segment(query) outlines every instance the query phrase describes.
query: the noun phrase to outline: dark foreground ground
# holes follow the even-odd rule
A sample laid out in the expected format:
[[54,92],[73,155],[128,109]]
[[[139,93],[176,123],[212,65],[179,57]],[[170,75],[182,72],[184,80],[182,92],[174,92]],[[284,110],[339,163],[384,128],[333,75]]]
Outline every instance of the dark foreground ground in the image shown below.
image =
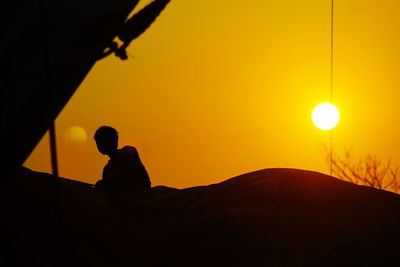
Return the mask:
[[14,263],[0,266],[400,266],[400,195],[352,184],[319,173],[292,169],[265,169],[233,178],[218,184],[184,189],[180,190],[166,187],[155,187],[147,198],[97,192],[91,185],[28,170],[22,169],[14,181],[2,187],[2,242],[4,246],[2,260]]

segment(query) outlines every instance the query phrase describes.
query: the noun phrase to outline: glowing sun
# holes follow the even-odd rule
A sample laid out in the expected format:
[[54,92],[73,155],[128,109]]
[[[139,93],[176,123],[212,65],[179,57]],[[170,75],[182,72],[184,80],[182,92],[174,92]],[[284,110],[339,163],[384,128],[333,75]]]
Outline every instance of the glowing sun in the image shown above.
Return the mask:
[[324,103],[317,105],[314,109],[312,113],[312,120],[316,127],[322,130],[329,130],[333,128],[338,124],[340,116],[338,109],[333,105],[329,103]]

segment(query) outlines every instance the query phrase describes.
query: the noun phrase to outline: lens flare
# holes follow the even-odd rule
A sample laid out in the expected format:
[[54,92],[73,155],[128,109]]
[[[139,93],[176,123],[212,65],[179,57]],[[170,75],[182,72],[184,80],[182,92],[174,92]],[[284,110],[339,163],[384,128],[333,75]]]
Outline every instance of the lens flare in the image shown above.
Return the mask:
[[71,126],[66,130],[65,135],[66,140],[67,140],[70,142],[77,143],[81,143],[86,142],[87,138],[87,134],[85,129],[83,127],[79,126]]

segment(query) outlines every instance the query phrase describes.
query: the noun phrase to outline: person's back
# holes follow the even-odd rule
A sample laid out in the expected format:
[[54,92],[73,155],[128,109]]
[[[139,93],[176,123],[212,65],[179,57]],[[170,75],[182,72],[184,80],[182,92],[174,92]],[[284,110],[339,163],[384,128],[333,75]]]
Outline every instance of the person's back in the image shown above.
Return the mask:
[[105,182],[110,184],[114,188],[119,188],[124,189],[124,187],[128,187],[137,191],[144,191],[150,189],[151,185],[149,177],[147,172],[144,166],[141,161],[137,151],[134,147],[130,146],[126,146],[118,150],[112,158],[111,158],[103,170],[102,178]]
[[94,138],[96,142],[99,152],[110,157],[110,159],[103,170],[102,179],[96,183],[96,188],[103,189],[126,193],[143,193],[148,191],[151,187],[150,179],[146,170],[140,159],[137,149],[131,146],[126,146],[118,150],[118,134],[116,130],[107,126],[101,126],[96,132]]

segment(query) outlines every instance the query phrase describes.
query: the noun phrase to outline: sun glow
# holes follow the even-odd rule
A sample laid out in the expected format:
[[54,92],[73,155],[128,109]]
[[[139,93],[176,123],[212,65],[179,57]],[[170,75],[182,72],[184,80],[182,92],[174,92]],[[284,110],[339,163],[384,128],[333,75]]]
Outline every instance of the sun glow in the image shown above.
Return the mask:
[[330,130],[334,128],[338,123],[340,118],[340,115],[338,109],[333,105],[329,103],[322,103],[315,107],[312,113],[312,120],[316,127],[322,130]]

